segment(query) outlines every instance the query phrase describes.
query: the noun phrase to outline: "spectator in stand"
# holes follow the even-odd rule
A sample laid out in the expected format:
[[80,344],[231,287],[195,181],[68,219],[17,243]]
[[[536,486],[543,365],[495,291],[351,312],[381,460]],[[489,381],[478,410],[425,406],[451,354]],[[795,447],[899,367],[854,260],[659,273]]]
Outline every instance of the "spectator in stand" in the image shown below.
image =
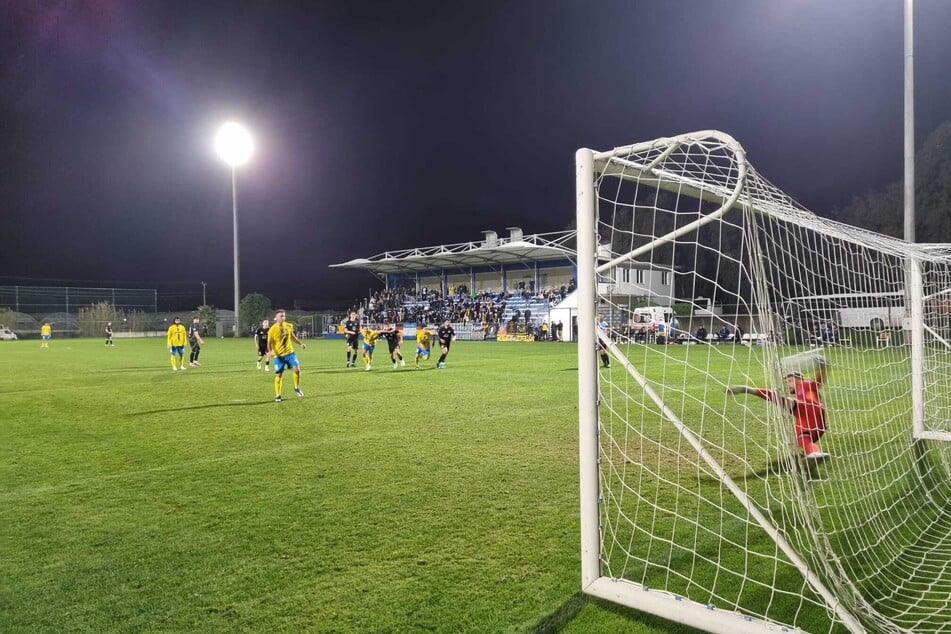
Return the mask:
[[695,336],[698,341],[705,344],[707,337],[707,331],[705,327],[701,324],[696,331]]
[[823,342],[827,345],[835,345],[838,339],[836,325],[832,322],[828,322],[825,327],[822,333],[822,338]]
[[731,339],[731,334],[728,328],[724,324],[717,334],[721,342],[728,341]]

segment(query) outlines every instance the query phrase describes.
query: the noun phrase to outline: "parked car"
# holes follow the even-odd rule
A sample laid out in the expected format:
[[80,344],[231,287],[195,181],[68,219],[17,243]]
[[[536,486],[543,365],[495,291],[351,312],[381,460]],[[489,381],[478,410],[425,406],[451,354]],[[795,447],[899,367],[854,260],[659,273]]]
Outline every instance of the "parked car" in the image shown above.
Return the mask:
[[4,327],[0,327],[0,340],[16,340],[18,339],[17,335],[13,331],[8,328]]

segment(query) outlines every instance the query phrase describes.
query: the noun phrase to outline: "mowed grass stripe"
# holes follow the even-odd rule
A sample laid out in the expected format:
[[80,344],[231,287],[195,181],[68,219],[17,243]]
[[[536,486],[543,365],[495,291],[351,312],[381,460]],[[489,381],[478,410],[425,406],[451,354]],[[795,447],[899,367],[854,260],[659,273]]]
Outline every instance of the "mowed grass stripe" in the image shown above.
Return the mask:
[[247,342],[213,341],[202,354],[203,367],[173,374],[155,340],[122,340],[114,351],[97,341],[54,341],[45,352],[24,341],[2,351],[15,357],[0,373],[0,397],[4,402],[0,456],[2,556],[6,583],[0,589],[0,624],[5,631],[249,631],[527,631],[572,601],[578,590],[576,376],[573,346],[552,344],[507,345],[456,342],[446,371],[393,369],[380,358],[371,373],[343,368],[343,342],[315,342],[302,352],[304,399],[290,397],[290,376],[285,381],[285,403],[273,404],[272,375],[254,370],[254,354]]

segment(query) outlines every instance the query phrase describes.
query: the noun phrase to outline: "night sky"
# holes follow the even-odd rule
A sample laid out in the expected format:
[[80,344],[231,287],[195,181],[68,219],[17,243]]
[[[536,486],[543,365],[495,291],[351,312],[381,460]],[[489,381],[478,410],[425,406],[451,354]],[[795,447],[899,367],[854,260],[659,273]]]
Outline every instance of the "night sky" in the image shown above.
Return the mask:
[[[478,240],[482,230],[521,226],[527,234],[563,230],[574,216],[574,150],[583,146],[601,149],[701,129],[719,128],[740,140],[758,171],[817,214],[847,204],[853,197],[902,178],[903,12],[902,0],[559,0],[355,2],[226,1],[0,0],[0,246],[0,284],[61,283],[90,286],[161,285],[200,290],[207,281],[209,303],[232,307],[232,216],[230,170],[213,152],[213,134],[223,121],[237,118],[255,135],[256,155],[237,174],[243,293],[262,292],[280,305],[302,298],[319,305],[364,296],[374,279],[365,272],[328,269],[329,264],[403,248]],[[916,0],[916,125],[919,142],[951,115],[951,1]]]

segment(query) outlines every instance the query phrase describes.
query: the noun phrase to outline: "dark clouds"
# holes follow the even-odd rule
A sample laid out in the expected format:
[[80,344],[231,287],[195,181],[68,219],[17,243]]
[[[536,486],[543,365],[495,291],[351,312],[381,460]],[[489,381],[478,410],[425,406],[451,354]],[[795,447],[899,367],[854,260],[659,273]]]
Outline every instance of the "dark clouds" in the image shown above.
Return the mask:
[[[573,151],[580,146],[603,148],[696,129],[719,128],[737,137],[761,173],[819,213],[902,175],[902,3],[897,0],[696,1],[640,2],[636,0],[480,2],[35,2],[4,0],[0,25],[0,125],[0,206],[5,224],[0,283],[21,277],[193,284],[208,280],[210,300],[230,306],[231,205],[229,173],[213,154],[211,140],[217,124],[230,117],[245,121],[257,139],[258,154],[238,175],[243,291],[261,291],[283,302],[295,297],[329,299],[361,295],[370,282],[365,274],[329,270],[326,265],[387,250],[476,239],[481,229],[521,225],[528,233],[563,229],[573,217]],[[917,1],[917,127],[919,140],[950,116],[951,2]]]

